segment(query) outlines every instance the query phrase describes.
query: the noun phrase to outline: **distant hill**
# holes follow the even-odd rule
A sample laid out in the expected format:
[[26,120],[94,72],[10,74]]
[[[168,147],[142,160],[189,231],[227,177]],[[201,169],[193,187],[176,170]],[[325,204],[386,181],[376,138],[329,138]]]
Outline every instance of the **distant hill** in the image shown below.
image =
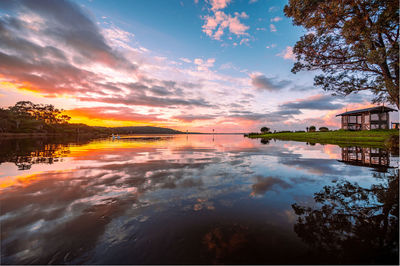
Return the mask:
[[175,130],[168,128],[157,127],[145,126],[132,126],[128,127],[118,127],[108,128],[111,129],[114,133],[121,134],[182,134],[183,132]]

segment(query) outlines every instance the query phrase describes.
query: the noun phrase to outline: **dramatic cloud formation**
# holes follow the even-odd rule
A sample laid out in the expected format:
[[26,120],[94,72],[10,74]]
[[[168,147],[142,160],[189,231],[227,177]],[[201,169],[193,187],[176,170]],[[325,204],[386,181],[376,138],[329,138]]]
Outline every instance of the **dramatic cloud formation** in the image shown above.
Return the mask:
[[[258,37],[249,34],[277,35],[266,32],[269,23],[272,31],[276,29],[273,23],[284,23],[278,13],[268,18],[255,18],[249,9],[236,9],[236,1],[212,0],[203,3],[201,12],[209,12],[204,16],[196,18],[203,21],[202,29],[197,24],[198,36],[202,42],[221,48],[216,53],[208,48],[190,53],[187,48],[181,50],[163,43],[158,46],[143,47],[138,38],[142,29],[132,33],[130,27],[121,26],[129,23],[114,24],[110,17],[101,15],[98,22],[89,8],[71,1],[33,0],[16,0],[12,1],[0,1],[0,97],[1,107],[13,105],[16,101],[28,99],[38,103],[42,102],[55,104],[58,108],[69,109],[68,114],[75,117],[72,121],[104,126],[148,124],[171,127],[180,130],[210,132],[211,128],[221,132],[239,132],[256,130],[266,124],[277,129],[304,127],[304,123],[314,122],[331,124],[336,121],[333,112],[344,107],[346,103],[366,103],[362,97],[333,98],[320,95],[308,83],[290,76],[289,72],[292,62],[283,59],[294,60],[292,47],[275,40],[265,39],[260,46],[263,50],[252,54],[247,52]],[[264,53],[283,65],[289,75],[283,77],[278,71],[267,71],[264,67],[272,63],[261,59]],[[253,68],[240,64],[254,59],[261,63]],[[277,58],[275,49],[285,48],[280,55],[284,59]],[[254,22],[254,33],[243,22]],[[172,40],[171,33],[164,33],[174,46],[177,40]],[[230,48],[235,51],[236,58],[225,51]],[[205,37],[202,31],[211,38],[222,42],[217,43]],[[278,8],[270,7],[269,12],[276,12]],[[200,2],[196,7],[200,10]],[[256,7],[260,2],[251,6]]]

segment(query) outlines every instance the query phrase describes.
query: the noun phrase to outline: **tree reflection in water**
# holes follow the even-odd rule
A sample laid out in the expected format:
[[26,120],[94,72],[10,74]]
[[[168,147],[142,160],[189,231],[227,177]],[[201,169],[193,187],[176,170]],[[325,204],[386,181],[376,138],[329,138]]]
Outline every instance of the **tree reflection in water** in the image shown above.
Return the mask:
[[298,216],[294,229],[298,236],[312,248],[311,255],[322,257],[331,264],[399,264],[399,258],[399,169],[390,169],[389,173],[375,173],[374,175],[380,182],[368,188],[363,188],[356,183],[352,183],[346,180],[341,180],[330,186],[325,186],[321,192],[314,194],[314,200],[318,203],[318,207],[310,207],[293,204],[292,208]]
[[4,139],[0,140],[0,146],[2,147],[0,150],[0,163],[9,162],[15,163],[19,170],[29,170],[33,164],[51,164],[60,160],[64,157],[68,156],[70,152],[69,145],[72,144],[77,144],[82,145],[90,142],[91,138],[61,137],[56,138],[40,138],[34,139],[30,138],[18,139]]

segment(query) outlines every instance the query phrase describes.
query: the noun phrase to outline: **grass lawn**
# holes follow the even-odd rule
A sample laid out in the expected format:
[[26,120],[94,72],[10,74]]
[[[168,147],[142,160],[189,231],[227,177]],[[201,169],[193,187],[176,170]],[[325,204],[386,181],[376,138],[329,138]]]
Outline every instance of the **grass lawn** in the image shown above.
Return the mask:
[[328,144],[351,145],[353,144],[369,146],[382,146],[389,145],[390,140],[394,138],[399,138],[399,130],[394,129],[390,130],[379,130],[357,131],[350,131],[342,130],[323,132],[297,132],[281,133],[259,134],[255,135],[251,134],[247,137],[252,138],[273,138],[283,140],[288,140],[308,142],[315,143]]

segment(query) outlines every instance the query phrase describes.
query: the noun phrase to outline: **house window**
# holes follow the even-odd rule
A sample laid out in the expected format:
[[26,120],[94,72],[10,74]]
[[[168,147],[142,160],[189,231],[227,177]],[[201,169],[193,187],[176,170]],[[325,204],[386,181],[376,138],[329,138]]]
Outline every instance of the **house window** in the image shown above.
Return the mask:
[[366,114],[364,117],[364,119],[365,123],[369,123],[369,114]]
[[349,116],[349,123],[356,123],[357,122],[356,119],[358,117],[354,116]]
[[371,129],[378,129],[379,127],[379,125],[377,124],[371,124]]
[[362,123],[361,116],[357,116],[357,123],[360,124]]
[[379,121],[379,117],[378,114],[371,114],[371,120],[377,121],[378,119]]
[[386,113],[381,113],[380,116],[381,120],[386,121],[387,120],[387,116]]

